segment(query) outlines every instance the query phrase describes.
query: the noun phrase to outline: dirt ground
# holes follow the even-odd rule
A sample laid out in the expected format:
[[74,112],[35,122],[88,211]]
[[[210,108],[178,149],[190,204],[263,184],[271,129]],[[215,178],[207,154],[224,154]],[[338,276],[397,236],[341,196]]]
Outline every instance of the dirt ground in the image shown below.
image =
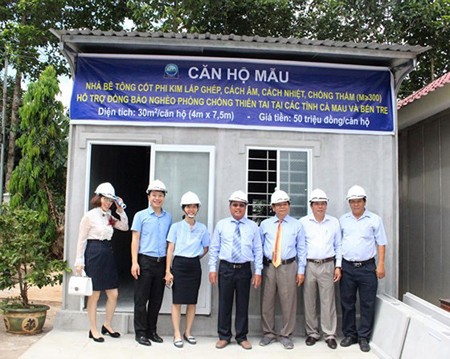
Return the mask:
[[[32,345],[53,329],[53,325],[56,314],[61,308],[62,294],[62,290],[60,286],[53,286],[55,287],[33,288],[30,289],[29,296],[32,302],[38,304],[47,304],[50,308],[47,315],[42,334],[33,335],[19,335],[6,333],[5,325],[2,317],[2,324],[0,324],[0,358],[5,359],[17,359]],[[10,290],[0,291],[0,300],[5,298],[18,296],[18,290],[16,289]]]

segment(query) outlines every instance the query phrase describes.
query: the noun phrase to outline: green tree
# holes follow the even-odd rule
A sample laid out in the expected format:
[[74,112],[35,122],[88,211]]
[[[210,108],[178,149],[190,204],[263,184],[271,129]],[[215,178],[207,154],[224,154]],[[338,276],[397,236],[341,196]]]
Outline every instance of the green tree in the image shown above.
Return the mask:
[[294,28],[296,15],[304,1],[274,0],[171,0],[161,1],[153,0],[147,1],[129,0],[127,4],[130,10],[130,18],[136,25],[137,31],[156,31],[212,33],[217,34],[257,35],[262,36],[290,36]]
[[372,42],[377,42],[382,43],[386,41],[386,27],[392,20],[390,16],[392,8],[396,1],[390,0],[369,0],[365,1],[357,0],[309,0],[307,5],[299,16],[296,36],[322,40],[329,39],[337,41]]
[[[45,69],[37,82],[30,84],[28,89],[24,96],[23,104],[19,111],[21,119],[20,128],[22,132],[17,141],[17,145],[21,153],[21,159],[11,174],[10,187],[11,198],[9,203],[12,209],[23,206],[36,210],[39,214],[39,221],[41,225],[41,236],[45,241],[60,244],[55,248],[62,248],[63,238],[64,203],[64,191],[66,180],[67,141],[68,127],[68,120],[64,115],[64,109],[62,103],[54,98],[60,93],[55,69],[50,66]],[[55,249],[56,255],[63,254]]]
[[296,36],[322,40],[327,39],[338,41],[370,42],[427,46],[432,46],[431,50],[423,54],[419,59],[418,66],[402,84],[400,97],[405,97],[450,70],[450,43],[448,39],[450,35],[450,0],[308,0],[303,12],[299,13]]
[[69,69],[57,46],[57,38],[48,31],[52,28],[59,29],[85,28],[107,30],[120,30],[127,13],[126,0],[4,0],[0,0],[0,52],[2,63],[6,55],[11,66],[14,70],[13,96],[9,99],[11,112],[7,120],[9,130],[7,138],[8,143],[5,176],[5,186],[8,190],[12,171],[17,162],[15,144],[19,123],[18,110],[21,104],[23,81],[35,81],[42,72],[48,65],[52,65],[58,74],[69,74]]
[[392,15],[394,25],[390,32],[391,40],[412,45],[429,46],[433,47],[421,57],[417,68],[413,71],[402,85],[402,97],[406,96],[429,83],[450,70],[450,23],[450,0],[404,0],[397,2],[397,6],[394,9]]
[[59,18],[59,23],[55,25],[56,28],[77,29],[90,29],[95,30],[97,29],[107,31],[111,30],[118,31],[122,30],[124,26],[124,21],[130,12],[127,4],[128,0],[66,0],[62,9],[61,18]]
[[[15,148],[16,132],[19,124],[18,109],[20,107],[22,91],[21,86],[24,77],[31,80],[35,79],[45,66],[45,61],[42,61],[41,52],[48,44],[50,35],[47,30],[54,24],[56,20],[61,18],[61,9],[64,5],[64,0],[18,0],[16,1],[4,1],[0,15],[0,47],[4,51],[4,56],[8,56],[9,62],[15,71],[14,88],[11,103],[11,115],[9,119],[8,149],[7,154],[5,182],[7,189],[12,171],[16,163],[15,158]],[[57,51],[56,47],[49,47],[46,56],[49,57]],[[61,68],[63,68],[62,62],[60,60]]]

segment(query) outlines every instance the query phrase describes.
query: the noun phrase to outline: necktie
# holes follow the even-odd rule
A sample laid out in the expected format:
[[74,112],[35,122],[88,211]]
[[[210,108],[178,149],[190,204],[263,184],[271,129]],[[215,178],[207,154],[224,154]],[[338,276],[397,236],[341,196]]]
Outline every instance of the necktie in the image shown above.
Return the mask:
[[279,222],[276,234],[274,246],[272,256],[272,264],[276,267],[278,267],[281,263],[281,250],[282,230],[282,220],[279,220]]
[[235,263],[240,263],[241,251],[241,237],[239,225],[241,223],[237,221],[236,226],[235,231],[233,235],[232,254],[232,262]]

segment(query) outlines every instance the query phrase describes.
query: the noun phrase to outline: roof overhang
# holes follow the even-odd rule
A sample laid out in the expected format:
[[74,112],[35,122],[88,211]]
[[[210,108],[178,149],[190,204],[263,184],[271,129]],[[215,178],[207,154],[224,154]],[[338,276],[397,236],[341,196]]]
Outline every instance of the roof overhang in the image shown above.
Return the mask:
[[175,33],[147,32],[142,32],[78,30],[50,30],[59,40],[61,50],[69,62],[73,73],[76,66],[78,54],[87,53],[116,54],[161,55],[175,55],[246,58],[283,60],[388,67],[394,75],[396,92],[404,77],[415,67],[417,57],[422,53],[430,49],[429,47],[367,43],[342,42],[327,40],[313,40],[294,38],[280,38],[251,36]]
[[444,85],[435,89],[431,92],[420,98],[398,109],[398,129],[402,130],[407,128],[449,109],[450,109],[450,83],[445,83]]

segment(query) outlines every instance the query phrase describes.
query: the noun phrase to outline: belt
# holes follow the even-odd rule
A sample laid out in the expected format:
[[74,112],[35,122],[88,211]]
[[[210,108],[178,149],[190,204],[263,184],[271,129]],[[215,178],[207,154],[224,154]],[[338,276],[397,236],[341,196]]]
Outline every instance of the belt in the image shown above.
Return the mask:
[[316,264],[321,264],[326,263],[332,261],[334,261],[335,257],[333,256],[334,257],[330,257],[323,259],[307,259],[308,262],[312,262]]
[[375,259],[373,258],[363,261],[349,261],[343,258],[343,262],[344,261],[353,266],[358,268],[363,266],[367,264],[374,263]]
[[[292,257],[292,258],[284,260],[281,260],[281,265],[284,265],[289,264],[295,261],[296,257]],[[272,260],[266,257],[264,257],[263,259],[263,263],[264,265],[268,265],[273,262],[272,261]]]
[[86,239],[89,241],[95,241],[106,242],[109,240],[105,239]]
[[142,254],[139,255],[143,255],[147,258],[145,259],[148,259],[152,261],[159,262],[157,263],[162,262],[166,260],[166,259],[165,255],[164,257],[154,257]]
[[250,262],[238,263],[232,263],[221,259],[220,264],[223,264],[231,268],[236,269],[240,269],[250,265]]

